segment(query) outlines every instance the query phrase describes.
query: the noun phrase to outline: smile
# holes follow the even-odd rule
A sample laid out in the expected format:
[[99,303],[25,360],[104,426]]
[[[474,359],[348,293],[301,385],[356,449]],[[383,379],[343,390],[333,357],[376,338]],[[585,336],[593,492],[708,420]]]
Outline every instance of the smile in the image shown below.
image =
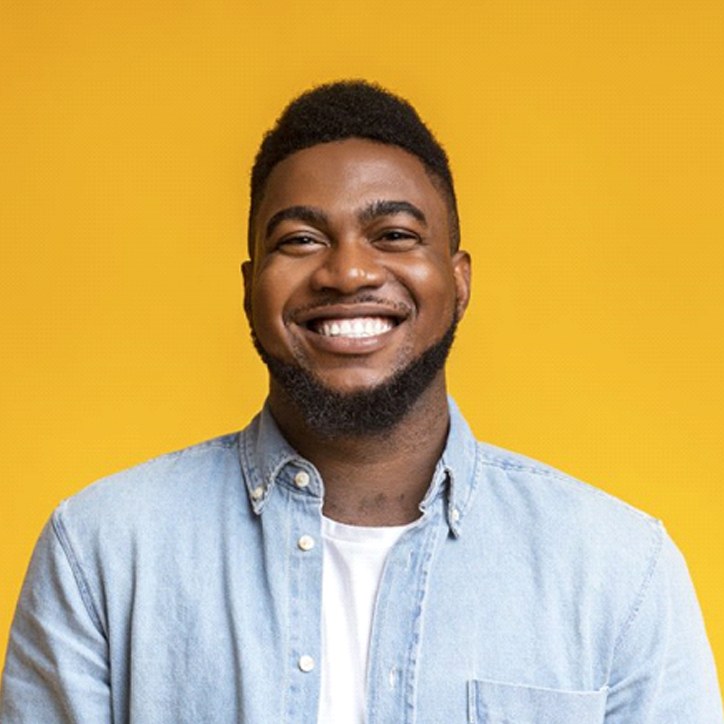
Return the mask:
[[339,318],[319,319],[311,321],[308,326],[310,330],[326,337],[361,338],[377,336],[389,331],[395,326],[395,322],[387,317],[366,316],[368,317]]

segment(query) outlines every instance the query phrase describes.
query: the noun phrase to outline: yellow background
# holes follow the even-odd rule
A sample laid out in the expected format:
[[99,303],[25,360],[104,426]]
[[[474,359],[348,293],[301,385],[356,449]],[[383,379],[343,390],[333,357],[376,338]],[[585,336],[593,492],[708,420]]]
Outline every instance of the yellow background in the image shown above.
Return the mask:
[[296,2],[89,0],[5,0],[0,9],[1,285],[0,646],[2,650],[24,570],[41,526],[59,500],[106,473],[244,425],[264,399],[266,373],[254,355],[240,308],[239,264],[243,260],[248,169],[262,133],[290,98],[312,84],[342,77],[371,78],[410,98],[450,151],[460,199],[464,244],[474,255],[474,297],[451,360],[451,389],[480,437],[552,463],[662,518],[689,560],[718,659],[724,663],[724,517],[723,245],[724,218],[724,4],[719,0],[570,0]]

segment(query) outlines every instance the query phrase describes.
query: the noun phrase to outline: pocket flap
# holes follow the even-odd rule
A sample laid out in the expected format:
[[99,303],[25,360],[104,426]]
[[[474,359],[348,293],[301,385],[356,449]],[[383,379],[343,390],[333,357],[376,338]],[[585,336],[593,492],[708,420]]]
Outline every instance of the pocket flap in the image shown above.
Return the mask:
[[482,680],[468,681],[468,698],[469,724],[599,724],[604,722],[607,687],[597,691],[569,691],[541,688]]

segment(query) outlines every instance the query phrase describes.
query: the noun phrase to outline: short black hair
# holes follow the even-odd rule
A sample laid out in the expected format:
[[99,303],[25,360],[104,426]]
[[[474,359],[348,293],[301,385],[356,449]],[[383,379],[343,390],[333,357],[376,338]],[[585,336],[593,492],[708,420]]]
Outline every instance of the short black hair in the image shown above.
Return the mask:
[[270,173],[277,164],[297,151],[320,144],[352,138],[363,138],[399,147],[418,157],[435,183],[443,193],[448,204],[451,235],[450,243],[453,251],[457,250],[460,236],[457,206],[452,175],[446,153],[409,102],[376,84],[360,80],[344,80],[315,87],[290,102],[272,128],[264,136],[251,171],[250,207],[248,225],[249,257],[253,258],[254,219]]

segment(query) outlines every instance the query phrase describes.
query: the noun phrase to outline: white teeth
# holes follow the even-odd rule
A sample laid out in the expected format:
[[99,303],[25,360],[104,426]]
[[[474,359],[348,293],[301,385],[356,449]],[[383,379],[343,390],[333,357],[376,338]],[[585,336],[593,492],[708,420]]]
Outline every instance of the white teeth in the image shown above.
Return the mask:
[[394,325],[391,319],[378,317],[365,317],[361,318],[330,320],[323,320],[314,324],[314,330],[323,336],[356,338],[369,337],[381,334],[388,331],[393,328]]

